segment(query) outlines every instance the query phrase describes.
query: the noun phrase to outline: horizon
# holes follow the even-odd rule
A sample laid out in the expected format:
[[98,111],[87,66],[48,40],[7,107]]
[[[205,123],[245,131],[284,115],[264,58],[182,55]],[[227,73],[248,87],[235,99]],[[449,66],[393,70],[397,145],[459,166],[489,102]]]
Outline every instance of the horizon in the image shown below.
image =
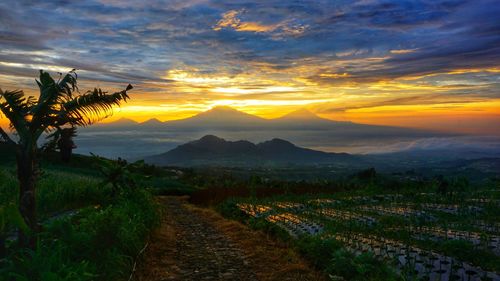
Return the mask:
[[137,118],[126,116],[113,116],[100,122],[103,125],[110,125],[122,121],[133,121],[139,125],[151,121],[158,121],[162,123],[167,123],[171,121],[179,121],[195,117],[203,113],[207,113],[215,110],[228,108],[239,113],[243,113],[258,117],[265,121],[277,120],[288,116],[297,112],[305,111],[312,114],[315,117],[334,122],[349,122],[362,125],[371,125],[386,126],[400,128],[423,130],[445,133],[453,133],[465,135],[492,136],[500,135],[500,129],[496,131],[494,130],[490,131],[486,134],[478,134],[475,132],[461,130],[447,129],[436,129],[435,127],[417,126],[409,126],[385,124],[373,123],[354,122],[350,120],[338,120],[329,118],[313,112],[305,107],[301,107],[274,117],[264,116],[248,112],[226,105],[217,105],[206,110],[194,113],[185,117],[174,119],[162,119],[157,117],[143,118]]
[[[125,1],[92,0],[83,2],[47,1],[37,4],[20,1],[5,1],[0,4],[0,9],[6,21],[0,39],[0,89],[21,89],[32,96],[37,94],[34,78],[40,68],[55,74],[77,68],[82,91],[97,86],[110,91],[119,89],[130,83],[134,86],[130,101],[122,106],[108,122],[122,118],[144,121],[153,117],[163,121],[188,118],[217,106],[229,106],[243,112],[268,119],[276,118],[303,107],[325,119],[359,123],[424,129],[480,135],[500,135],[500,60],[499,7],[493,0],[469,1],[408,1],[302,2],[285,3],[281,1],[243,2],[200,0],[184,1],[152,1],[141,3]],[[5,125],[6,119],[0,119],[0,124]],[[29,16],[33,21],[22,20]]]

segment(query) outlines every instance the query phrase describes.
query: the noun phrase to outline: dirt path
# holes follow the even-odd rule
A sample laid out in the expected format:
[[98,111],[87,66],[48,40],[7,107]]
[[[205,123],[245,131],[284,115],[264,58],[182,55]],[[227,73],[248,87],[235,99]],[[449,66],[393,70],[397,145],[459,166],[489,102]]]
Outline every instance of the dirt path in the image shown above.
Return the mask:
[[185,199],[177,197],[164,197],[159,200],[164,207],[163,221],[162,225],[154,235],[146,251],[135,276],[137,281],[186,280],[324,280],[322,276],[308,268],[303,261],[287,248],[279,245],[261,233],[252,231],[237,222],[226,220],[212,210],[198,208],[186,203]]

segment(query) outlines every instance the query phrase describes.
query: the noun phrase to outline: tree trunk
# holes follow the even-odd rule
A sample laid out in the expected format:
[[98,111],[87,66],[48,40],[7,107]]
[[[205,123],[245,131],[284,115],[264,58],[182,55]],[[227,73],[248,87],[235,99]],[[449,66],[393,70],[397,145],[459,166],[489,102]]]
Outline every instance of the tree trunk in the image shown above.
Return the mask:
[[30,229],[29,233],[25,233],[21,230],[19,230],[19,242],[22,247],[28,247],[34,249],[36,246],[36,234],[38,231],[38,225],[36,213],[36,209],[35,190],[37,174],[36,147],[27,146],[25,147],[19,146],[17,153],[17,172],[20,185],[19,210],[26,224]]

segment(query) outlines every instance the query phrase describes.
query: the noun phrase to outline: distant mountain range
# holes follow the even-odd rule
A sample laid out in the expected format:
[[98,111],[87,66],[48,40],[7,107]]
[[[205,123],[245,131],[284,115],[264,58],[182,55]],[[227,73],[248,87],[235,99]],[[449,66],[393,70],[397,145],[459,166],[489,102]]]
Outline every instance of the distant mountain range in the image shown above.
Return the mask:
[[361,124],[345,121],[336,121],[322,118],[318,116],[306,109],[300,109],[275,119],[266,119],[246,113],[237,110],[227,106],[218,106],[189,118],[162,122],[155,118],[139,123],[132,120],[123,118],[117,121],[97,126],[111,130],[116,129],[121,130],[125,129],[134,130],[151,130],[166,129],[180,131],[196,131],[203,130],[232,131],[255,130],[259,131],[263,130],[294,131],[314,131],[321,130],[325,132],[333,132],[344,137],[355,136],[369,137],[374,136],[378,137],[385,136],[415,136],[444,135],[441,133],[409,128]]
[[328,153],[299,147],[285,140],[275,138],[271,140],[255,144],[251,142],[243,140],[235,141],[227,141],[214,135],[206,135],[200,139],[183,144],[165,153],[145,158],[145,161],[152,164],[167,166],[251,166],[302,165],[343,163],[357,160],[357,157],[346,153]]
[[460,136],[455,134],[408,128],[361,124],[344,121],[336,121],[322,118],[304,108],[274,119],[266,119],[239,111],[228,106],[219,106],[185,119],[162,122],[155,118],[140,123],[127,119],[121,119],[112,123],[100,124],[86,128],[80,128],[76,139],[77,153],[88,154],[89,152],[108,157],[123,157],[129,159],[139,159],[145,156],[159,154],[174,148],[179,145],[206,135],[213,135],[232,140],[241,139],[256,143],[272,138],[284,139],[301,147],[328,152],[346,152],[352,154],[381,153],[391,153],[401,151],[417,151],[420,156],[427,150],[432,157],[437,157],[435,151],[446,152],[446,159],[459,157],[472,158],[487,157],[500,155],[500,137],[482,137]]

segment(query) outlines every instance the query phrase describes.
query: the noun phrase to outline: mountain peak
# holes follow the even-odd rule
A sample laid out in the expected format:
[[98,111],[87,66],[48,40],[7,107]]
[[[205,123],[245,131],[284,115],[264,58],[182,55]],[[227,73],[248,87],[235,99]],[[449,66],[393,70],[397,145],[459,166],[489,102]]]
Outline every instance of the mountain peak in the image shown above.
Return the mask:
[[348,155],[341,155],[313,150],[299,147],[288,141],[276,138],[256,144],[245,140],[233,141],[228,141],[213,135],[206,135],[200,139],[183,144],[165,153],[146,158],[146,162],[162,165],[197,166],[202,165],[235,166],[287,165],[329,163],[333,163],[350,159]]
[[204,124],[204,126],[210,125],[231,126],[238,126],[242,124],[255,124],[264,121],[265,119],[243,112],[228,106],[216,106],[209,110],[200,113],[192,117],[183,120],[183,122],[190,121],[196,121]]
[[209,110],[205,112],[241,112],[236,109],[229,106],[216,106],[214,107],[213,107]]
[[300,109],[293,111],[279,118],[282,119],[299,119],[303,120],[310,119],[321,119],[318,116],[309,110],[305,108],[300,108]]
[[122,118],[119,119],[115,121],[109,123],[109,124],[116,125],[128,125],[137,124],[137,122],[131,119],[122,117]]
[[162,124],[163,122],[156,118],[152,118],[150,119],[149,119],[141,123],[142,124]]
[[224,142],[225,140],[214,135],[206,135],[204,136],[198,140],[196,141],[201,142]]
[[274,149],[286,149],[296,147],[294,144],[286,140],[281,139],[277,138],[273,138],[273,139],[259,143],[258,146],[260,147]]

